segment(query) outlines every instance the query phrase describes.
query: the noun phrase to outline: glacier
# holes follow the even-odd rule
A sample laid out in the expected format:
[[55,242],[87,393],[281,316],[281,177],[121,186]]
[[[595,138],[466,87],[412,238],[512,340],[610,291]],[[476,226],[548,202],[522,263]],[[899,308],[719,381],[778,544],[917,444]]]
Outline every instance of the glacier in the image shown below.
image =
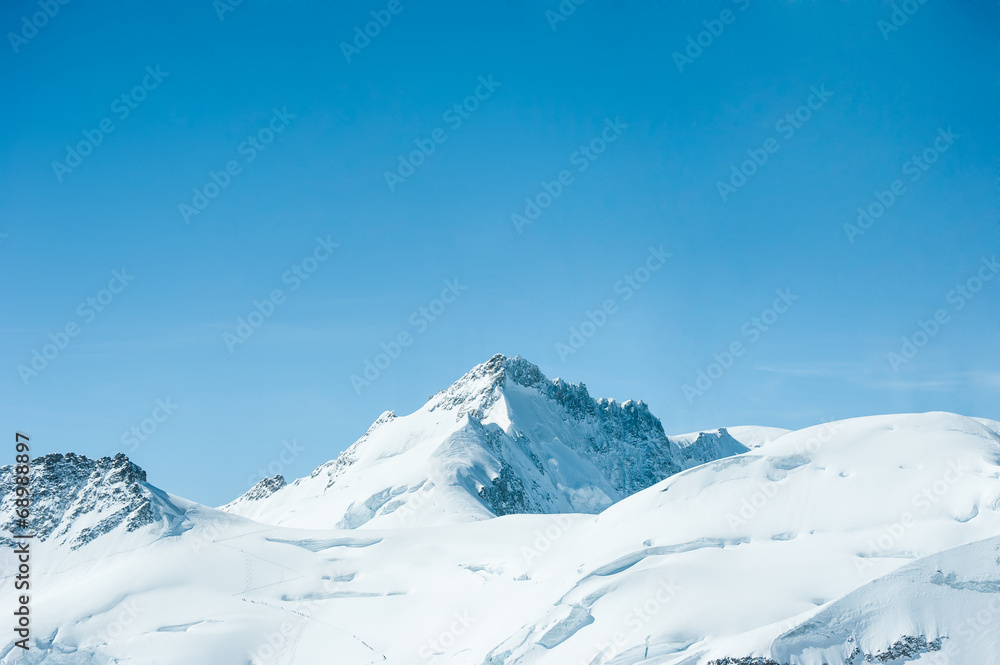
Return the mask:
[[[941,412],[851,418],[796,430],[744,425],[670,436],[643,402],[592,399],[584,385],[549,379],[523,358],[494,356],[405,417],[386,411],[350,448],[302,479],[268,478],[220,509],[201,505],[160,490],[124,455],[94,460],[74,454],[40,456],[34,470],[33,632],[28,653],[5,641],[0,662],[45,664],[184,663],[211,665],[354,663],[702,665],[992,664],[1000,661],[1000,422]],[[9,533],[13,518],[13,468],[0,467],[0,517]],[[0,564],[3,602],[13,604],[15,563],[5,557]]]

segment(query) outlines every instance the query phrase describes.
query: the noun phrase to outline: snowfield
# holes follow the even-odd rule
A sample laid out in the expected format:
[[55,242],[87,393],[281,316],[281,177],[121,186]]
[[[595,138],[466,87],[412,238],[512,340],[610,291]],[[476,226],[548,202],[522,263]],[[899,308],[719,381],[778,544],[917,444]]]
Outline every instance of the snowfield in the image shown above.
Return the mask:
[[[32,649],[24,654],[9,639],[0,651],[0,663],[189,663],[193,665],[420,663],[475,665],[553,664],[680,665],[860,665],[867,662],[988,665],[1000,660],[1000,423],[947,413],[888,415],[827,423],[796,431],[747,426],[669,437],[643,403],[591,399],[582,385],[547,380],[526,360],[498,356],[479,366],[409,417],[386,413],[343,455],[290,485],[274,478],[217,510],[157,490],[125,456],[95,461],[75,456],[48,456],[36,461],[36,513],[46,517],[45,540],[33,543]],[[0,469],[3,520],[12,524],[11,467]],[[3,607],[14,606],[13,561],[3,558]]]
[[401,417],[386,411],[357,442],[337,458],[288,486],[269,478],[223,509],[264,523],[307,528],[364,528],[439,525],[493,518],[505,514],[574,512],[597,513],[619,500],[687,467],[748,450],[723,430],[668,440],[660,423],[642,402],[592,399],[583,385],[545,379],[536,366],[521,359],[497,355],[430,399],[426,405],[411,415]]

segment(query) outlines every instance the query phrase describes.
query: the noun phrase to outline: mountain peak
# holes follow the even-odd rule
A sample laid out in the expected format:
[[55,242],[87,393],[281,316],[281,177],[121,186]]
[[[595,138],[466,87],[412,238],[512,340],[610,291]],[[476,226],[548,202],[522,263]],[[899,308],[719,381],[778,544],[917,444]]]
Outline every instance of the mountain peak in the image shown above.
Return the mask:
[[511,357],[498,353],[485,362],[475,366],[453,385],[476,383],[484,379],[492,385],[500,385],[507,379],[526,387],[534,387],[548,380],[536,365],[518,355]]
[[496,354],[435,395],[418,411],[401,417],[390,411],[383,413],[361,437],[337,457],[290,484],[272,482],[254,489],[222,509],[265,522],[295,525],[321,524],[334,528],[400,525],[404,523],[436,524],[481,519],[513,513],[599,512],[613,503],[688,467],[747,450],[724,432],[710,433],[686,441],[672,442],[645,402],[592,398],[584,384],[547,378],[536,365],[521,357]]
[[489,360],[474,367],[449,387],[430,398],[427,406],[431,411],[438,409],[457,410],[459,417],[466,414],[481,418],[485,412],[498,400],[508,384],[535,389],[544,395],[559,402],[575,415],[594,414],[596,405],[583,383],[570,383],[558,378],[550,380],[541,371],[538,366],[518,355],[511,357],[499,353],[492,356]]
[[[32,503],[31,524],[39,541],[53,539],[70,543],[76,549],[121,526],[129,533],[155,523],[175,524],[182,521],[181,510],[175,506],[159,491],[146,484],[146,472],[123,454],[95,459],[72,453],[50,453],[32,460]],[[14,489],[16,478],[13,466],[0,467],[0,493],[4,497],[0,507],[11,519],[3,528],[10,533],[14,526]]]
[[536,365],[518,355],[507,357],[502,354],[495,354],[492,358],[481,366],[488,370],[496,373],[504,378],[508,378],[515,383],[527,387],[533,387],[548,380]]
[[220,507],[221,510],[233,512],[238,512],[238,507],[242,504],[249,502],[259,501],[265,499],[273,494],[287,485],[284,475],[278,474],[272,477],[266,477],[262,479],[244,494],[233,501],[225,505]]

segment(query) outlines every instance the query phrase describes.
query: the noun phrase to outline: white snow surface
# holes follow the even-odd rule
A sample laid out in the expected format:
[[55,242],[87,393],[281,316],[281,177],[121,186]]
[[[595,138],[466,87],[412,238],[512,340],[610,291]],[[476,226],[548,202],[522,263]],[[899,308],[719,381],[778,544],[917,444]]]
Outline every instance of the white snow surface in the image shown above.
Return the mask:
[[790,432],[791,430],[777,427],[757,426],[734,426],[726,428],[731,436],[739,442],[748,448],[757,448],[778,438]]
[[379,528],[440,525],[487,519],[509,513],[600,512],[611,504],[684,468],[748,450],[722,431],[701,433],[701,437],[667,439],[660,423],[642,402],[592,399],[583,385],[545,379],[537,367],[520,358],[497,356],[478,366],[408,417],[386,412],[340,457],[317,468],[313,473],[269,494],[258,487],[221,509],[269,524],[309,528]]
[[[362,529],[329,528],[352,513],[349,500],[304,492],[251,517],[194,504],[156,489],[134,474],[127,512],[154,495],[161,505],[148,520],[106,522],[102,533],[77,546],[76,532],[94,524],[71,525],[63,535],[32,543],[32,649],[24,654],[8,640],[0,651],[0,664],[186,663],[191,665],[421,663],[468,665],[703,665],[710,662],[855,665],[867,662],[990,665],[1000,662],[1000,436],[988,422],[949,413],[901,414],[843,420],[785,433],[739,454],[688,468],[620,499],[604,471],[571,487],[594,490],[587,500],[562,491],[544,513],[495,516],[462,484],[473,465],[460,456],[484,448],[462,444],[492,422],[504,431],[503,414],[522,417],[523,404],[473,416],[481,425],[442,407],[452,397],[442,392],[435,407],[406,418],[383,417],[354,448],[354,458],[372,473],[401,474],[393,460],[407,455],[409,474],[419,458],[443,471],[437,485],[402,525],[369,518]],[[15,561],[8,555],[0,567],[3,608],[14,607]],[[598,489],[615,502],[596,514],[554,512],[562,504],[592,507]],[[534,444],[567,434],[558,420],[547,430],[523,432]],[[420,434],[390,445],[374,435],[401,427]],[[609,467],[600,462],[589,469],[576,460],[559,483]],[[352,486],[363,501],[379,483],[364,485],[359,475]],[[76,503],[107,497],[87,484]],[[309,478],[326,484],[331,464]],[[308,485],[304,480],[272,495]],[[424,447],[426,431],[438,438]]]

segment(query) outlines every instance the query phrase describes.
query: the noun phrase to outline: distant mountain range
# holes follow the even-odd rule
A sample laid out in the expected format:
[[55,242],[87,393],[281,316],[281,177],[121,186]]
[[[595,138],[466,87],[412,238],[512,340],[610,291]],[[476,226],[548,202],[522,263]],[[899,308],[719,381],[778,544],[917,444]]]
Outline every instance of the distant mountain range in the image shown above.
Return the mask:
[[686,468],[749,450],[722,429],[693,438],[671,440],[643,402],[593,399],[584,385],[546,379],[536,366],[518,357],[495,356],[431,398],[418,412],[402,417],[387,411],[347,450],[306,477],[285,486],[281,478],[266,479],[222,510],[271,524],[312,528],[379,528],[405,525],[437,525],[525,513],[597,513],[624,498]]
[[[29,652],[14,646],[12,633],[0,652],[0,664],[186,663],[210,665],[357,663],[704,665],[860,665],[867,662],[981,664],[1000,662],[1000,422],[945,413],[890,415],[838,421],[796,431],[742,426],[669,437],[644,402],[592,399],[584,385],[548,379],[529,361],[498,355],[476,367],[409,416],[386,412],[349,448],[302,479],[268,478],[220,509],[203,506],[158,490],[125,455],[95,460],[72,454],[43,456],[33,461],[32,633]],[[14,470],[0,467],[5,546],[14,545]],[[4,556],[0,569],[4,607],[15,606],[16,559]]]

